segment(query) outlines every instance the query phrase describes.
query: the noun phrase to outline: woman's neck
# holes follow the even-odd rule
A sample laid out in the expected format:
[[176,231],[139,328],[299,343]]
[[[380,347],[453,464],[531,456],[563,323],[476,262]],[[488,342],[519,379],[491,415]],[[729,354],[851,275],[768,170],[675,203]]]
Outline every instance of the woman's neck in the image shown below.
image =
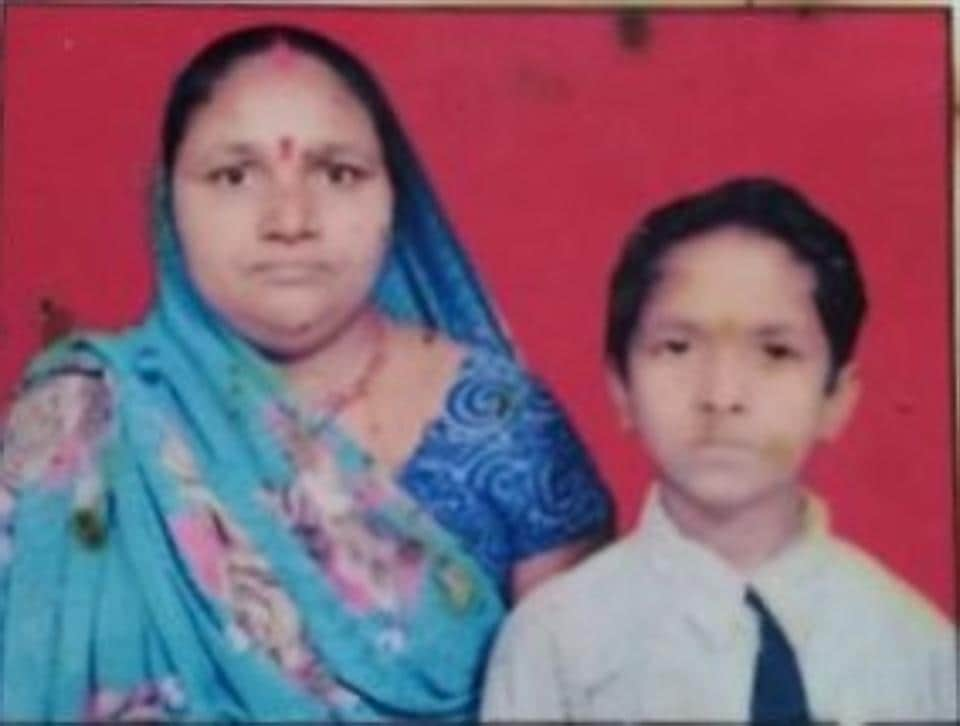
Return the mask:
[[380,353],[387,334],[386,323],[376,310],[367,307],[353,318],[321,345],[303,356],[285,361],[280,364],[291,387],[297,395],[310,401],[340,393],[355,384],[357,379]]
[[726,509],[705,507],[683,494],[678,488],[665,484],[661,489],[660,496],[664,509],[677,528],[684,534],[714,552],[741,574],[749,574],[771,559],[799,535],[802,527],[802,495],[797,485],[784,486],[754,501]]

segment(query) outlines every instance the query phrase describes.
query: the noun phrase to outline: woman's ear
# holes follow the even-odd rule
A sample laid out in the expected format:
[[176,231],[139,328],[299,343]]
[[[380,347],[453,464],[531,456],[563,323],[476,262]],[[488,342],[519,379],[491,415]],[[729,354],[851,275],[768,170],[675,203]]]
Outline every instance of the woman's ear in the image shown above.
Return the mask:
[[860,398],[861,386],[859,374],[853,363],[849,363],[838,371],[833,387],[826,393],[826,398],[821,415],[819,431],[819,438],[825,441],[832,441],[844,430],[853,413]]

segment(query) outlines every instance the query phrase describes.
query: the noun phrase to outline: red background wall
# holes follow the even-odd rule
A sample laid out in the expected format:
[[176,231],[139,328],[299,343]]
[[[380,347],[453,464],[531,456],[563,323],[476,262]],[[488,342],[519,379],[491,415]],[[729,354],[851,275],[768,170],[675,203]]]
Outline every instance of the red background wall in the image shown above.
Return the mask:
[[740,173],[779,175],[807,192],[852,233],[865,269],[873,304],[860,351],[865,393],[857,418],[842,441],[819,456],[811,478],[831,502],[837,528],[875,553],[951,612],[955,605],[949,341],[950,264],[946,14],[942,12],[650,12],[635,44],[625,43],[615,12],[459,11],[75,7],[7,8],[0,281],[0,391],[8,392],[27,358],[40,344],[39,298],[52,296],[86,326],[114,326],[134,320],[149,299],[150,280],[145,208],[164,94],[174,70],[202,44],[224,30],[260,21],[298,22],[329,33],[354,49],[377,70],[393,98],[462,237],[528,359],[564,400],[618,497],[622,526],[632,523],[650,471],[639,446],[619,432],[604,392],[600,349],[606,279],[622,237],[643,210],[670,197]]

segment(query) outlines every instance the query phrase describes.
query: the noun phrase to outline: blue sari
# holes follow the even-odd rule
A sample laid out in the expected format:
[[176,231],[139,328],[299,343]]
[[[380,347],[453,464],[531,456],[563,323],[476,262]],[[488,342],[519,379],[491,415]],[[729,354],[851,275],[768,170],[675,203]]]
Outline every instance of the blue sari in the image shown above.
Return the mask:
[[187,274],[163,182],[155,202],[154,234],[159,281],[154,302],[143,323],[117,335],[73,335],[32,363],[4,433],[0,462],[0,719],[298,720],[465,719],[475,717],[484,660],[505,608],[506,579],[515,560],[605,528],[610,506],[586,455],[556,404],[514,361],[509,344],[405,140],[393,137],[397,197],[392,245],[373,295],[377,307],[392,319],[440,331],[471,348],[441,414],[399,477],[382,466],[322,412],[305,410],[291,395],[277,369],[231,330],[198,295]]

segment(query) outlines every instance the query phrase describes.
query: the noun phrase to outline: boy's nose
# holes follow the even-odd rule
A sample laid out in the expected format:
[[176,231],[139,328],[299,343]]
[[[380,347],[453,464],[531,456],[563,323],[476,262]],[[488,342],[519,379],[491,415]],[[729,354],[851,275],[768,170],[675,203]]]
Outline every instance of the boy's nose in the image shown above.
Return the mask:
[[746,412],[749,375],[748,368],[734,350],[718,350],[709,355],[705,363],[697,399],[697,406],[700,411],[707,414],[740,414]]
[[314,201],[305,184],[294,182],[277,185],[268,198],[262,219],[262,238],[267,241],[290,245],[313,240],[320,236],[314,206]]

